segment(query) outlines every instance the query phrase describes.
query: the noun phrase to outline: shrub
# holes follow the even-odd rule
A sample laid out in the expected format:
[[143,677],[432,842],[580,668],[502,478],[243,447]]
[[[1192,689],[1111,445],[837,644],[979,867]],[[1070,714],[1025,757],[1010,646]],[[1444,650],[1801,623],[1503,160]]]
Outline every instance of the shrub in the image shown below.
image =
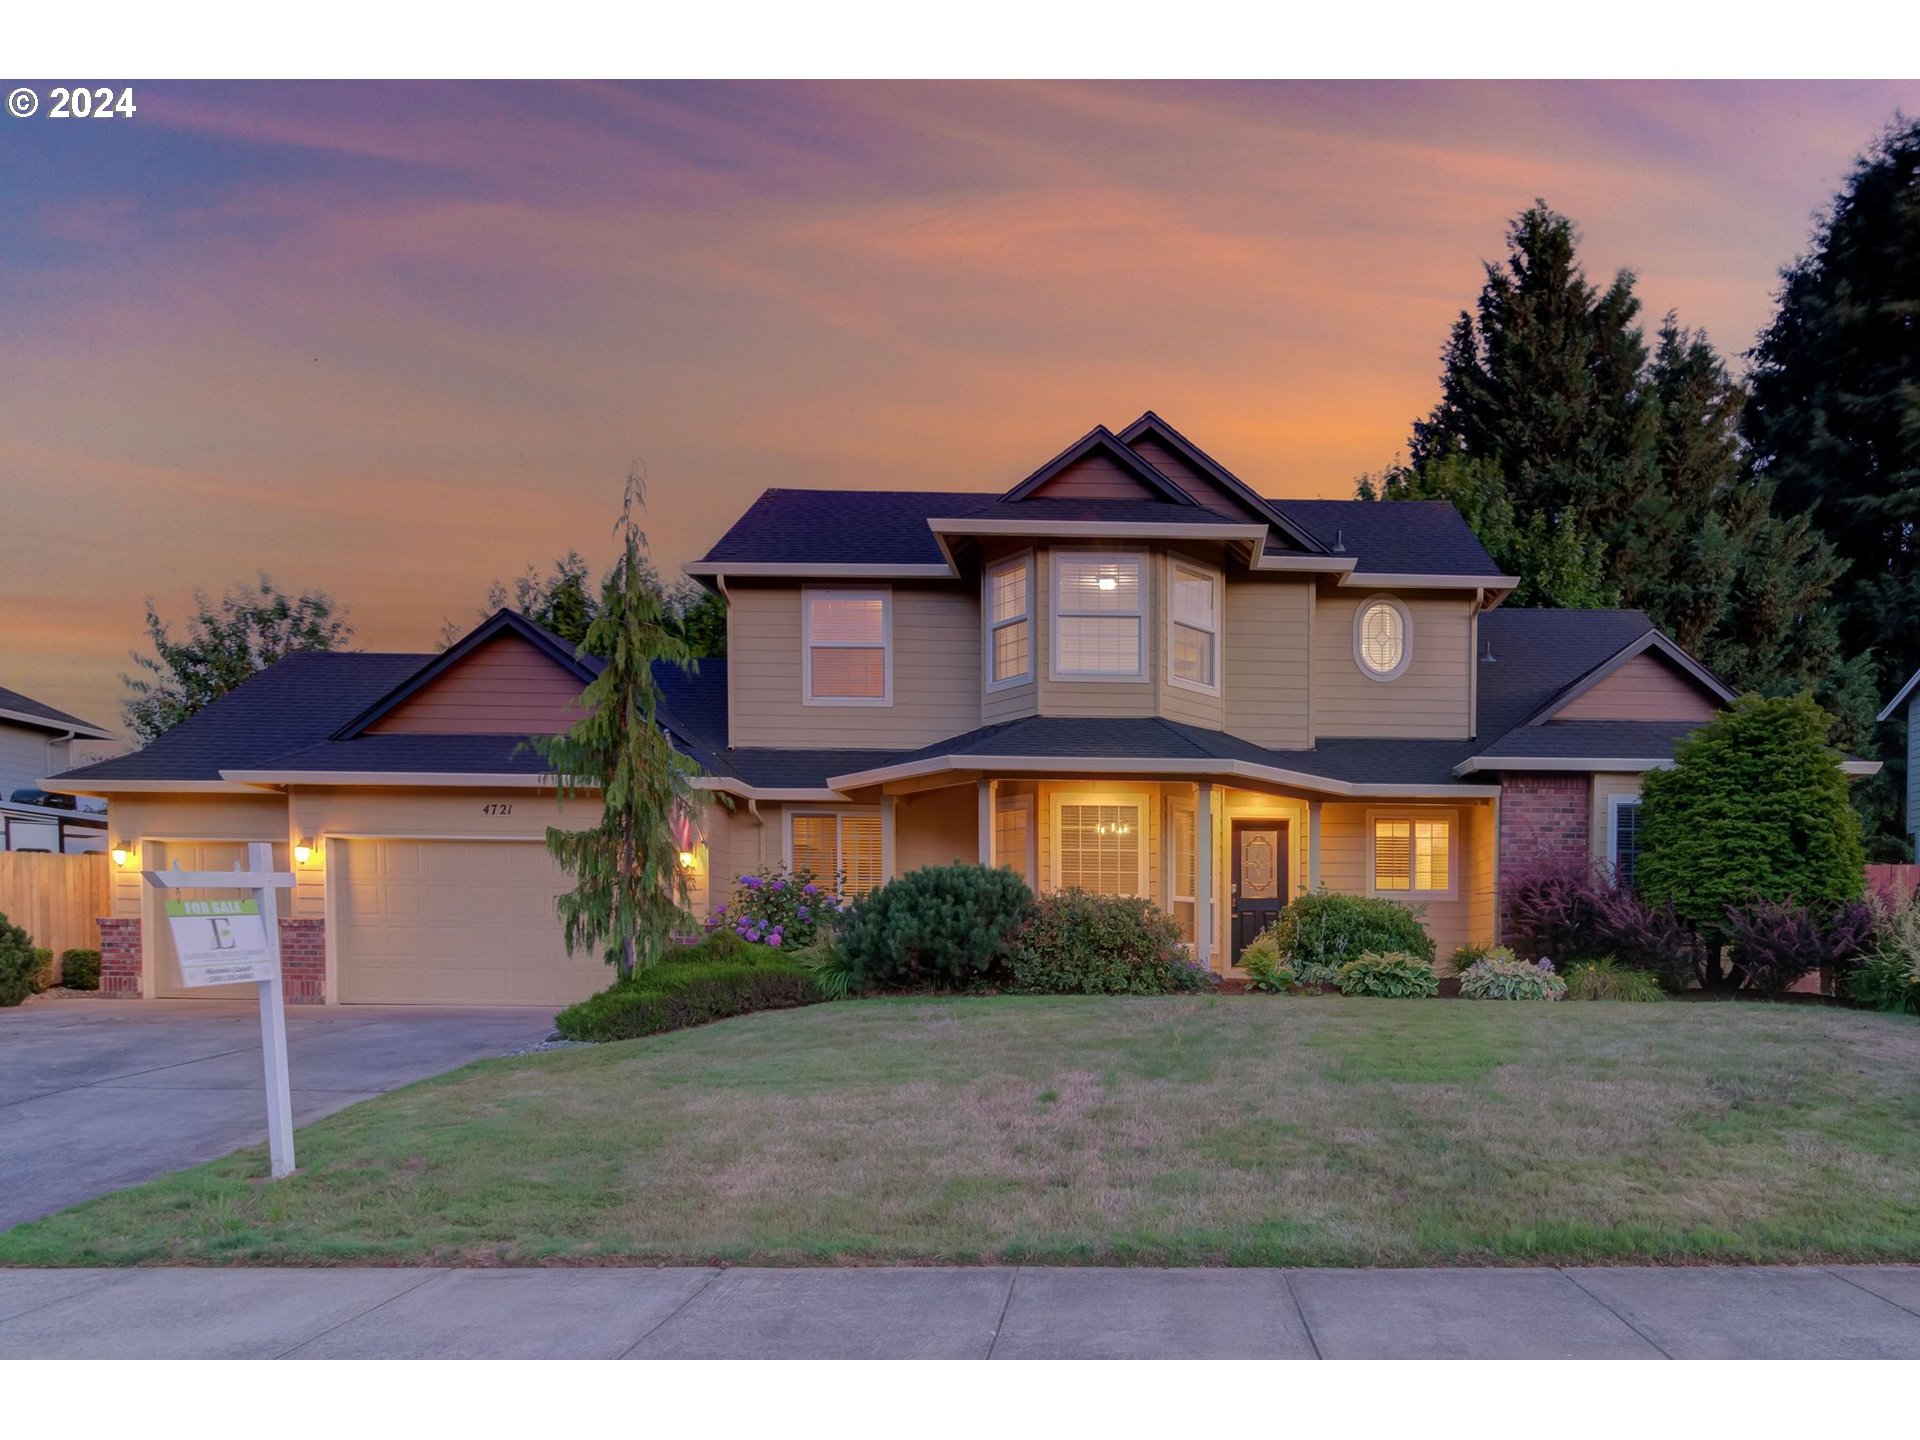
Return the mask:
[[1033,908],[1032,918],[1012,949],[1010,990],[1033,994],[1161,994],[1198,990],[1215,982],[1211,973],[1193,961],[1182,946],[1175,921],[1143,898],[1100,895],[1075,888],[1039,898]]
[[51,948],[43,947],[32,947],[33,962],[30,970],[29,981],[32,993],[40,994],[52,986],[54,975],[54,956]]
[[1568,989],[1567,982],[1554,972],[1552,961],[1544,957],[1532,963],[1519,960],[1505,947],[1495,947],[1469,967],[1461,976],[1461,995],[1468,999],[1554,1001],[1564,998]]
[[1504,924],[1502,932],[1529,954],[1544,955],[1563,964],[1591,953],[1605,891],[1611,887],[1589,862],[1544,859],[1522,865],[1503,886]]
[[1612,956],[1577,963],[1565,976],[1568,998],[1579,1000],[1608,1000],[1626,1002],[1659,1002],[1665,997],[1653,974],[1621,965]]
[[1873,1009],[1895,1013],[1920,1014],[1920,899],[1898,909],[1880,909],[1872,945],[1857,957],[1845,981],[1846,992],[1858,1004]]
[[1672,988],[1683,988],[1697,978],[1703,985],[1731,983],[1733,977],[1721,972],[1718,954],[1669,906],[1654,906],[1584,861],[1540,861],[1526,866],[1504,887],[1505,932],[1522,952],[1551,959],[1563,970],[1581,961],[1609,955],[1626,967],[1653,972]]
[[75,990],[95,991],[100,987],[101,953],[95,949],[74,948],[64,951],[61,960],[61,982],[64,987]]
[[1725,928],[1732,948],[1732,964],[1745,988],[1777,996],[1814,969],[1834,971],[1871,946],[1873,915],[1865,903],[1848,903],[1827,914],[1788,902],[1757,899],[1728,911]]
[[1458,946],[1449,958],[1448,963],[1455,977],[1463,976],[1472,965],[1492,954],[1512,955],[1503,947],[1480,943],[1469,943]]
[[1428,997],[1438,994],[1438,981],[1431,961],[1407,952],[1368,953],[1342,965],[1338,972],[1339,986],[1343,994],[1387,998],[1407,998]]
[[791,954],[792,962],[810,974],[825,1000],[844,999],[860,991],[863,987],[857,974],[849,964],[843,951],[830,933],[821,933],[810,946]]
[[1320,890],[1296,899],[1282,909],[1273,929],[1278,958],[1296,972],[1304,983],[1329,983],[1314,977],[1323,976],[1368,952],[1404,952],[1432,963],[1435,949],[1416,912],[1392,900]]
[[764,869],[740,876],[732,898],[713,909],[704,922],[709,933],[731,933],[748,942],[775,948],[808,946],[824,926],[830,928],[847,906],[833,888],[805,870]]
[[771,957],[740,961],[679,960],[638,970],[633,976],[557,1014],[555,1028],[567,1039],[600,1042],[637,1038],[762,1010],[791,1008],[824,999],[809,972],[789,961]]
[[4,913],[0,913],[0,1007],[19,1006],[33,991],[33,978],[37,957],[26,930],[12,924]]
[[837,941],[855,981],[870,985],[960,987],[1001,976],[1009,962],[1015,938],[1033,910],[1033,895],[1020,875],[1006,868],[957,863],[912,871],[872,891],[843,914]]
[[1257,952],[1258,940],[1243,950],[1242,965],[1247,972],[1249,990],[1259,993],[1283,993],[1293,987],[1297,979],[1295,972],[1281,964],[1273,954]]
[[1648,772],[1642,786],[1642,845],[1635,885],[1651,904],[1668,904],[1714,945],[1730,939],[1729,914],[1756,898],[1783,903],[1797,901],[1822,914],[1862,895],[1864,856],[1860,827],[1838,755],[1828,744],[1829,719],[1810,696],[1770,698],[1748,695],[1678,745],[1673,769]]

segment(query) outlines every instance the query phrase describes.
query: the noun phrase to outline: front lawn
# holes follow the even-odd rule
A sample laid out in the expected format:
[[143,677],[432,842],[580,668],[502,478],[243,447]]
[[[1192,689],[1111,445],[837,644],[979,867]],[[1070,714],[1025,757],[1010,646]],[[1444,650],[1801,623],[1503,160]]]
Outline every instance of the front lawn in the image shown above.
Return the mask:
[[1751,1004],[1532,1004],[1217,997],[884,999],[765,1014],[637,1041],[487,1062],[356,1107],[299,1132],[300,1174],[273,1185],[254,1150],[0,1234],[0,1262],[25,1264],[725,1261],[781,1264],[902,1261],[1345,1265],[1644,1260],[1920,1260],[1920,1021],[1832,1009]]

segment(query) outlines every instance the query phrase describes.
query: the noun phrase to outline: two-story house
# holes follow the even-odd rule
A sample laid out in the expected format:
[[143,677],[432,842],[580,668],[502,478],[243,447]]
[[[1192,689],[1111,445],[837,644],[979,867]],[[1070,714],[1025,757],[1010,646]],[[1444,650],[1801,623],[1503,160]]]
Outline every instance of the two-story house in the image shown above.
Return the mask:
[[67,769],[74,763],[73,747],[75,740],[112,740],[111,732],[11,689],[0,687],[0,851],[44,851],[52,853],[80,853],[105,849],[106,819],[97,806],[76,807],[73,798],[44,790],[46,779]]
[[[1015,867],[1035,886],[1145,895],[1174,915],[1199,960],[1223,972],[1288,899],[1321,886],[1417,905],[1441,950],[1497,936],[1501,879],[1540,857],[1576,855],[1632,872],[1639,778],[1731,695],[1638,612],[1506,610],[1512,588],[1450,505],[1266,498],[1150,412],[1116,434],[1099,427],[1008,489],[976,492],[768,490],[688,572],[727,599],[729,659],[661,670],[662,721],[714,799],[683,841],[701,911],[745,870],[782,865],[840,877],[854,894],[916,867],[965,860]],[[563,955],[550,903],[562,882],[538,841],[562,812],[524,737],[567,727],[596,664],[513,612],[501,612],[442,655],[304,655],[285,660],[141,752],[63,776],[67,789],[113,796],[122,865],[113,915],[102,921],[110,991],[166,995],[174,978],[137,872],[181,858],[194,869],[228,863],[248,840],[271,841],[299,876],[282,918],[291,996],[308,1000],[565,1002],[605,982],[600,957]]]

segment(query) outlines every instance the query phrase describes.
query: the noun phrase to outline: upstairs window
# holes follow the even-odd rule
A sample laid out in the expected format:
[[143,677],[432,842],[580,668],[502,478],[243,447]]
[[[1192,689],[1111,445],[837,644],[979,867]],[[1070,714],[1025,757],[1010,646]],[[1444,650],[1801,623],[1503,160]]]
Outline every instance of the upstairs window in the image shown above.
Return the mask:
[[988,630],[989,688],[1019,684],[1031,679],[1031,556],[1023,556],[989,568],[985,582],[985,608]]
[[1054,671],[1062,678],[1140,679],[1144,677],[1144,558],[1136,554],[1104,554],[1084,552],[1056,552],[1054,570]]
[[1169,645],[1169,681],[1175,685],[1217,693],[1219,688],[1220,575],[1205,568],[1174,560],[1170,566]]
[[1377,893],[1438,896],[1453,890],[1452,821],[1406,817],[1379,817],[1372,819],[1373,887]]
[[803,699],[808,704],[843,705],[887,705],[891,700],[890,629],[890,597],[888,591],[808,590],[803,595],[804,635]]
[[1386,681],[1394,679],[1404,672],[1410,657],[1411,626],[1409,613],[1401,601],[1385,596],[1377,596],[1362,602],[1356,613],[1354,641],[1356,660],[1362,672],[1372,679]]

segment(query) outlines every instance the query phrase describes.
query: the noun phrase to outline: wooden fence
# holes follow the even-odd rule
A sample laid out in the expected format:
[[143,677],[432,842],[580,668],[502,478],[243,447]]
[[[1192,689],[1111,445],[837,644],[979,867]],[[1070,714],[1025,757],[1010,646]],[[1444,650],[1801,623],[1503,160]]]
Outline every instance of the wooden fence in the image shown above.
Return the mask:
[[63,854],[28,852],[0,852],[0,913],[28,932],[34,945],[53,949],[56,958],[68,948],[98,949],[100,944],[97,918],[110,912],[109,858],[105,853]]
[[1911,903],[1920,892],[1920,864],[1871,864],[1866,867],[1867,887],[1868,891],[1897,906]]

